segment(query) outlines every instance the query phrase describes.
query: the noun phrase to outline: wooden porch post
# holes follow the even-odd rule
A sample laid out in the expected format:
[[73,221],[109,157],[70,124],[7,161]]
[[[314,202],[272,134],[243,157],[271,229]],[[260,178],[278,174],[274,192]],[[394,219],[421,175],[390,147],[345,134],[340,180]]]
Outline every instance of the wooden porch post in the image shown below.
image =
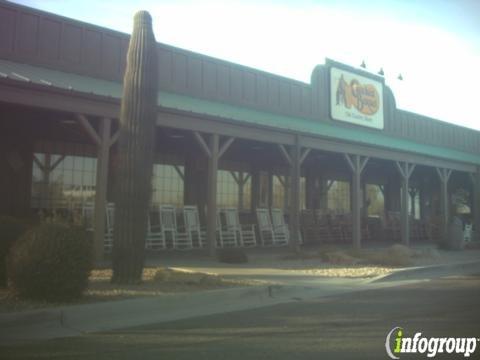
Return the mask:
[[218,134],[211,134],[208,145],[201,134],[197,132],[194,132],[195,137],[208,159],[208,173],[207,206],[207,230],[206,228],[207,246],[211,257],[215,255],[216,242],[217,202],[217,183],[218,161],[233,142],[235,138],[228,138],[220,147],[220,138]]
[[299,235],[300,229],[300,221],[299,217],[300,209],[300,165],[301,167],[300,158],[300,150],[299,137],[298,134],[295,138],[295,142],[294,146],[292,146],[290,155],[291,161],[291,169],[290,198],[291,199],[290,206],[290,216],[289,220],[290,226],[290,235],[291,245],[293,249],[298,250],[300,243]]
[[246,182],[244,179],[244,172],[240,170],[239,175],[238,181],[237,183],[239,188],[238,197],[238,207],[241,211],[244,207],[244,198],[243,200],[244,194],[244,186]]
[[107,190],[108,168],[110,144],[111,118],[103,118],[100,122],[100,132],[99,136],[101,141],[98,146],[96,186],[95,199],[95,209],[94,213],[95,217],[94,224],[94,249],[96,261],[100,261],[103,259],[105,226],[105,219],[106,215],[105,211],[107,200]]
[[402,183],[401,206],[401,233],[402,243],[408,247],[410,243],[410,226],[409,211],[408,204],[410,195],[409,190],[409,180],[412,173],[415,168],[415,164],[411,164],[407,162],[400,162],[396,161],[396,165],[399,171],[402,178]]
[[442,236],[444,241],[446,241],[448,236],[449,212],[448,182],[452,171],[453,170],[444,168],[436,168],[437,173],[440,179],[440,192],[442,215]]
[[364,157],[357,155],[344,154],[352,172],[352,239],[353,245],[356,249],[361,247],[361,210],[360,206],[361,202],[361,193],[360,189],[361,185],[361,175],[370,157]]
[[251,190],[251,212],[255,214],[255,210],[258,208],[259,204],[260,190],[260,175],[259,170],[256,166],[252,168],[252,172],[251,179],[252,177]]
[[207,247],[211,256],[215,256],[216,231],[217,197],[216,199],[217,191],[217,177],[219,154],[219,134],[211,134],[209,144],[210,152],[210,156],[208,162],[208,180],[207,203],[207,230],[206,234],[207,238]]
[[287,163],[289,164],[291,176],[290,177],[290,214],[289,218],[290,242],[291,247],[297,251],[300,244],[300,198],[300,177],[301,165],[308,155],[311,149],[304,149],[302,153],[299,135],[295,135],[295,143],[291,148],[289,153],[285,148],[284,145],[278,145],[279,149]]

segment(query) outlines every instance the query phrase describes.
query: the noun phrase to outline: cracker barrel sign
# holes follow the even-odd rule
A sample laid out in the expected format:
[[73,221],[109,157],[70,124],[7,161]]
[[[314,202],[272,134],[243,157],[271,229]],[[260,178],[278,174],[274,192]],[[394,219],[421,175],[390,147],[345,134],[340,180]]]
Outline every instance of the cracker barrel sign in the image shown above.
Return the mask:
[[330,67],[330,92],[331,114],[333,119],[347,122],[359,125],[382,129],[384,126],[383,111],[382,84],[375,80],[333,67]]

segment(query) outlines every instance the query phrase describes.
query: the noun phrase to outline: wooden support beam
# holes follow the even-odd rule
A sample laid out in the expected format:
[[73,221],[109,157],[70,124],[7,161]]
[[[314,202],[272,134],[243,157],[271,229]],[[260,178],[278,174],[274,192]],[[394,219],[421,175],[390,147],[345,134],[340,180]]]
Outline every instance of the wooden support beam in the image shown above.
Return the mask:
[[49,170],[50,171],[52,171],[64,160],[66,156],[65,155],[61,155],[54,163],[50,165]]
[[352,172],[352,191],[351,195],[352,203],[352,240],[354,248],[361,248],[361,197],[361,176],[364,169],[370,157],[363,157],[359,155],[355,154],[343,154]]
[[185,179],[184,171],[183,173],[182,171],[178,165],[173,165],[174,168],[177,173],[182,180],[183,182]]
[[290,228],[290,242],[291,246],[295,251],[299,251],[300,241],[299,237],[300,231],[300,177],[301,157],[300,140],[298,134],[295,137],[295,145],[291,149],[290,161],[291,167],[291,184],[290,191],[291,195],[290,212],[289,222]]
[[44,164],[39,160],[35,154],[33,154],[33,160],[43,173],[44,172],[46,171]]
[[102,142],[102,140],[90,123],[86,116],[82,114],[76,114],[76,117],[78,121],[81,126],[87,133],[96,146],[100,146]]
[[110,147],[117,142],[120,134],[120,131],[118,130],[111,136],[110,140],[110,144],[109,142]]
[[234,137],[230,137],[223,143],[219,151],[218,158],[219,156],[219,160],[228,149],[235,139]]
[[353,158],[351,162],[353,166],[352,187],[352,239],[353,245],[356,249],[361,247],[361,208],[360,210],[361,200],[360,198],[361,194],[360,188],[361,184],[361,174],[360,155],[353,155]]
[[[215,256],[216,240],[216,228],[217,206],[217,201],[216,197],[217,193],[217,177],[219,154],[219,134],[212,134],[210,137],[209,146],[203,141],[203,143],[208,151],[205,151],[207,155],[210,154],[208,158],[208,180],[207,203],[207,246],[211,257]],[[200,135],[195,132],[197,139],[203,140]]]
[[[198,143],[204,152],[207,157],[210,158],[212,157],[211,151],[209,147],[201,134],[196,131],[193,131],[194,135]],[[217,134],[217,138],[218,140],[218,136]]]
[[402,162],[396,161],[395,163],[397,167],[402,178],[401,208],[401,233],[402,243],[407,246],[411,245],[410,244],[410,219],[408,206],[409,202],[409,180],[412,173],[416,165],[406,162]]
[[95,259],[97,263],[103,260],[104,252],[104,244],[107,197],[107,187],[108,171],[110,142],[111,119],[107,118],[100,119],[100,133],[99,137],[100,141],[97,152],[97,161],[96,184],[94,219],[94,249]]
[[244,174],[243,171],[240,171],[238,175],[238,177],[236,181],[238,186],[239,191],[238,192],[238,207],[240,210],[243,209],[244,205],[243,203],[244,189],[245,182],[244,178]]
[[285,160],[288,164],[290,166],[292,166],[292,160],[291,156],[290,156],[285,148],[285,146],[281,144],[278,144],[278,147]]
[[440,196],[441,200],[442,228],[442,240],[447,242],[448,238],[449,211],[448,181],[452,172],[452,169],[440,168],[437,167],[436,170],[438,175],[440,179]]
[[240,186],[241,185],[240,180],[235,171],[230,171],[230,173],[233,178],[238,186]]
[[[351,157],[352,156],[348,154],[344,154],[344,156],[349,166],[351,171],[354,172],[356,171],[356,169]],[[354,154],[353,156],[355,156]]]
[[368,157],[360,157],[360,173],[362,173],[363,172],[365,167],[367,163],[370,158]]
[[334,184],[335,180],[327,180],[326,190],[327,194],[328,192],[332,186]]
[[384,197],[385,197],[385,189],[384,185],[378,184],[377,185],[378,187]]
[[407,168],[407,172],[409,179],[412,174],[416,166],[416,164],[408,164]]
[[309,154],[311,150],[310,148],[305,148],[307,149],[304,149],[302,154],[300,158],[300,165],[302,164]]

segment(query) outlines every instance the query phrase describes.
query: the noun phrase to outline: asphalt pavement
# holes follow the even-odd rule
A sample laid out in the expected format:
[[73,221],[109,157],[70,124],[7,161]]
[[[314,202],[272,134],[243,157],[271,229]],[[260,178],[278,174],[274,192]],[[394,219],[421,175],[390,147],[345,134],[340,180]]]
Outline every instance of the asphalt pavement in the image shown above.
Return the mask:
[[[478,322],[480,318],[480,276],[468,276],[464,275],[413,283],[408,285],[345,293],[301,300],[259,308],[191,318],[111,331],[106,331],[67,338],[33,342],[0,347],[0,358],[6,359],[223,359],[386,359],[385,341],[387,333],[399,325],[407,335],[419,331],[425,336],[452,337],[480,337]],[[480,348],[469,358],[480,359]],[[402,354],[401,359],[428,357],[414,357]],[[450,356],[445,358],[463,358],[463,356]]]

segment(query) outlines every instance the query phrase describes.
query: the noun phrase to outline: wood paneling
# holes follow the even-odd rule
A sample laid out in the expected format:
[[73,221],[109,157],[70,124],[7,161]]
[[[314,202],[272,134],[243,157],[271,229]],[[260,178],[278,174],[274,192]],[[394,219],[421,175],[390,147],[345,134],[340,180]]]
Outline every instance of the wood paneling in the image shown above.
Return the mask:
[[185,55],[175,52],[173,56],[173,86],[172,90],[177,91],[181,93],[185,92],[187,84],[187,73],[186,75],[187,58]]
[[189,92],[192,92],[196,94],[202,94],[202,63],[199,57],[188,57],[187,66],[188,66],[187,71],[187,80],[188,88]]
[[[329,112],[329,96],[328,71],[324,65],[317,66],[312,73],[311,85],[198,54],[159,43],[158,50],[160,67],[158,76],[161,90],[263,111],[310,119],[314,121],[326,121],[340,127],[356,127],[352,125],[331,121]],[[128,35],[10,3],[1,2],[0,7],[0,56],[9,60],[119,82],[123,81],[129,37]],[[386,85],[384,94],[385,114],[385,133],[391,136],[409,139],[420,142],[476,153],[480,153],[480,133],[396,109],[394,96]],[[374,132],[378,130],[363,129]]]
[[[64,23],[63,25],[62,38],[61,57],[65,62],[73,64],[80,64],[81,60],[82,36],[82,27],[72,24]],[[73,65],[75,69],[78,66]],[[102,46],[106,46],[103,43]]]
[[114,36],[109,34],[103,34],[102,45],[102,73],[106,74],[108,78],[113,78],[124,70],[120,68],[120,60],[122,55],[126,56],[120,52],[122,51],[121,44],[121,40],[118,36]]
[[46,18],[41,18],[40,22],[39,33],[39,56],[46,61],[58,61],[59,57],[59,49],[61,33],[62,26],[61,22]]
[[20,13],[17,18],[16,37],[16,49],[21,55],[34,57],[36,53],[38,42],[37,44],[38,24],[38,17],[27,13]]
[[101,68],[102,60],[102,36],[101,32],[93,30],[87,29],[84,34],[83,59],[87,68],[93,72],[98,71],[99,68]]
[[4,54],[7,53],[11,53],[13,50],[15,29],[16,11],[0,5],[0,53]]

